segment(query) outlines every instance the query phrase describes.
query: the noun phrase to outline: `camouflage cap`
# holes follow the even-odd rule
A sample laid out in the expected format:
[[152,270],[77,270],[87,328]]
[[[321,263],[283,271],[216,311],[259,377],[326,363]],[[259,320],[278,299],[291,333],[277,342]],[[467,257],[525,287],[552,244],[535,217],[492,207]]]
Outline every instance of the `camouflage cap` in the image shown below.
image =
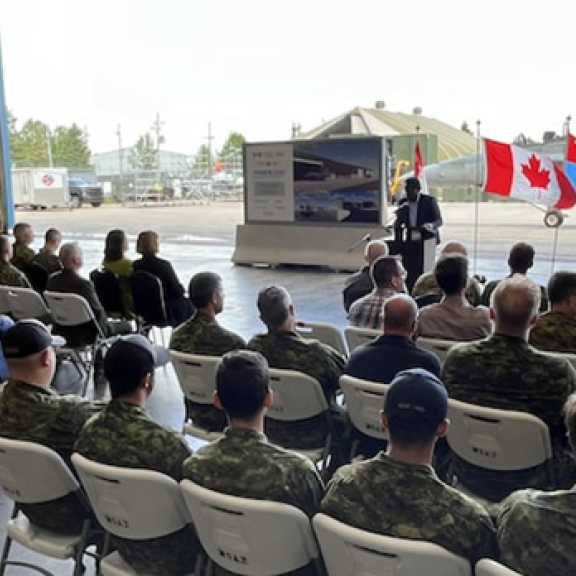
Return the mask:
[[446,418],[448,410],[448,393],[443,383],[435,376],[426,370],[419,368],[414,368],[398,373],[393,379],[385,397],[384,406],[384,413],[390,418],[396,415],[412,415],[416,418],[423,418],[434,424],[438,424]]
[[51,346],[63,346],[66,342],[64,338],[57,336],[53,336],[42,322],[34,319],[19,320],[3,334],[1,340],[4,357],[8,359],[16,359],[25,358],[41,352]]

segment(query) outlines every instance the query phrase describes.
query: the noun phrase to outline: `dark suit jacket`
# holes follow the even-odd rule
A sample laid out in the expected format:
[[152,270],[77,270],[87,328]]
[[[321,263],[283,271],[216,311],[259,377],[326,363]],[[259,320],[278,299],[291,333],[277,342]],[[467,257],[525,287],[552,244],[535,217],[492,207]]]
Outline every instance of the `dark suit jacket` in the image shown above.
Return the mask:
[[[440,241],[440,236],[437,229],[443,224],[442,216],[436,199],[432,196],[421,194],[418,201],[418,206],[416,222],[417,228],[422,226],[427,223],[433,223],[436,230],[435,234],[428,235],[424,234],[424,237],[432,237],[435,235],[438,244]],[[398,228],[411,228],[409,217],[409,204],[407,198],[403,198],[400,202],[396,211],[397,217],[394,225]]]
[[343,292],[343,301],[346,312],[348,312],[352,304],[357,300],[371,292],[374,288],[372,280],[369,273],[369,266],[365,266],[359,271],[354,274],[347,279]]
[[162,284],[165,298],[167,300],[182,296],[184,293],[184,289],[179,280],[170,262],[151,254],[146,254],[140,259],[133,262],[133,267],[134,271],[144,271],[150,273],[159,278]]
[[[105,335],[108,333],[107,321],[107,316],[99,300],[94,287],[91,281],[83,278],[75,272],[68,270],[62,270],[51,275],[48,279],[46,290],[50,291],[77,294],[85,298],[92,310],[96,320],[100,326]],[[89,323],[78,327],[61,327],[55,326],[54,330],[56,334],[60,334],[66,338],[70,346],[76,346],[94,341],[95,331]]]

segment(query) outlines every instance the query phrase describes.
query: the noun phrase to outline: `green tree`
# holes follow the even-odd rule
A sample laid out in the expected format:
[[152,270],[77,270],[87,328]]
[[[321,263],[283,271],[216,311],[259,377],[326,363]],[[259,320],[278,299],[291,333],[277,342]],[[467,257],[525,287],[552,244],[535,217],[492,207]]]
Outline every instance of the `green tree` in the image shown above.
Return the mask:
[[468,124],[466,120],[464,120],[461,125],[461,126],[460,130],[468,134],[473,135],[473,133]]
[[238,132],[231,132],[226,139],[218,155],[221,160],[226,160],[230,156],[241,153],[243,146],[246,140],[242,134]]
[[49,155],[47,138],[51,137],[49,129],[47,125],[40,121],[32,119],[27,120],[19,131],[17,128],[17,121],[12,114],[9,119],[11,144],[11,154],[14,167],[45,167],[49,165]]
[[209,172],[209,167],[211,159],[210,151],[208,145],[202,144],[198,149],[196,153],[192,162],[192,170],[197,174],[203,174]]
[[133,169],[138,170],[146,169],[147,170],[155,169],[157,166],[157,151],[155,141],[151,134],[148,132],[139,137],[130,154],[129,161]]
[[84,132],[75,122],[71,127],[58,126],[55,130],[51,140],[53,163],[54,167],[77,168],[86,168],[90,166],[91,152]]

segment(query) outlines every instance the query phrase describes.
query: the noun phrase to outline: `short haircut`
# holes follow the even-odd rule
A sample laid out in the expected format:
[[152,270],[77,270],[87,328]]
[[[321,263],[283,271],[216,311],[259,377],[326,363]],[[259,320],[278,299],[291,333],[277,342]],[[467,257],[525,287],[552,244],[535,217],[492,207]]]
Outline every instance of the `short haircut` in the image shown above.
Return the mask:
[[548,283],[547,290],[549,302],[552,304],[558,304],[564,302],[571,296],[576,294],[576,273],[565,271],[558,271],[551,276]]
[[22,234],[24,234],[27,230],[31,228],[31,224],[24,222],[20,222],[15,224],[13,230],[13,234],[17,241],[20,241]]
[[383,304],[382,310],[383,322],[385,328],[404,328],[408,329],[412,327],[418,315],[418,308],[414,300],[409,296],[405,294],[397,294],[386,300]]
[[221,277],[217,273],[206,271],[195,274],[190,281],[188,291],[190,300],[193,306],[197,309],[206,307],[209,303],[214,295],[218,290],[221,285],[222,281]]
[[466,247],[462,242],[456,241],[448,241],[443,247],[441,251],[441,255],[454,254],[459,254],[463,256],[467,257],[468,255]]
[[432,441],[435,437],[438,426],[426,420],[416,420],[408,415],[397,414],[388,419],[388,430],[391,441],[399,446],[406,447],[425,445]]
[[289,314],[289,310],[291,303],[291,298],[287,290],[281,286],[272,285],[261,289],[258,295],[257,306],[262,320],[268,327],[273,329],[282,326],[287,319]]
[[521,242],[513,245],[510,251],[508,261],[509,266],[513,272],[524,273],[533,266],[533,264],[535,253],[534,249],[531,245]]
[[136,249],[137,253],[144,255],[147,254],[154,254],[158,253],[159,249],[159,237],[156,232],[151,230],[147,230],[140,233],[137,239]]
[[9,250],[12,242],[10,237],[7,235],[2,234],[4,235],[0,235],[0,250],[3,255]]
[[392,278],[399,275],[399,262],[397,258],[393,256],[383,256],[374,261],[370,268],[370,275],[375,287],[382,288],[390,284]]
[[65,268],[69,267],[73,259],[79,256],[82,252],[81,248],[78,242],[70,242],[64,244],[60,247],[59,256],[62,263]]
[[565,403],[563,411],[564,417],[564,421],[567,432],[568,438],[573,451],[576,451],[576,394],[571,394],[567,399]]
[[61,232],[57,229],[53,228],[49,228],[45,233],[44,237],[46,243],[52,243],[60,240],[61,238]]
[[524,276],[514,276],[499,282],[491,296],[491,305],[495,312],[496,317],[496,321],[507,326],[511,326],[519,328],[528,328],[531,320],[538,312],[540,306],[541,294],[540,287]]
[[408,188],[413,188],[419,191],[421,190],[421,184],[419,179],[415,177],[408,177],[405,181],[405,187]]
[[373,240],[368,242],[365,248],[364,257],[367,263],[370,264],[378,258],[388,255],[389,251],[388,245],[384,241],[380,240]]
[[105,241],[105,248],[104,250],[105,260],[110,261],[117,261],[123,259],[124,247],[126,240],[126,235],[124,231],[119,229],[113,229],[108,232]]
[[218,364],[216,372],[216,389],[219,399],[224,410],[230,418],[248,419],[253,417],[263,408],[266,396],[269,391],[269,383],[268,364],[266,360],[260,353],[246,350],[239,350],[225,354]]
[[435,265],[434,274],[438,285],[446,295],[454,295],[459,293],[467,285],[468,275],[468,260],[460,254],[453,253],[441,256]]

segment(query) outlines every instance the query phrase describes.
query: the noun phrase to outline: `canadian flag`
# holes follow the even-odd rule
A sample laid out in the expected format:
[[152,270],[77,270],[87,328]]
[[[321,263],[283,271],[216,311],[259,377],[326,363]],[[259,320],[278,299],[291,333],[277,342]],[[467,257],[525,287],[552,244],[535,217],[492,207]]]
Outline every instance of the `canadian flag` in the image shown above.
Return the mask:
[[502,195],[561,209],[570,208],[576,204],[576,191],[564,172],[547,156],[522,148],[488,139],[484,139],[484,157],[485,179],[483,188],[484,192]]
[[424,167],[422,152],[418,141],[416,141],[414,155],[414,173],[415,177],[419,179],[421,184],[421,193],[428,194],[427,182],[423,170],[423,165]]

